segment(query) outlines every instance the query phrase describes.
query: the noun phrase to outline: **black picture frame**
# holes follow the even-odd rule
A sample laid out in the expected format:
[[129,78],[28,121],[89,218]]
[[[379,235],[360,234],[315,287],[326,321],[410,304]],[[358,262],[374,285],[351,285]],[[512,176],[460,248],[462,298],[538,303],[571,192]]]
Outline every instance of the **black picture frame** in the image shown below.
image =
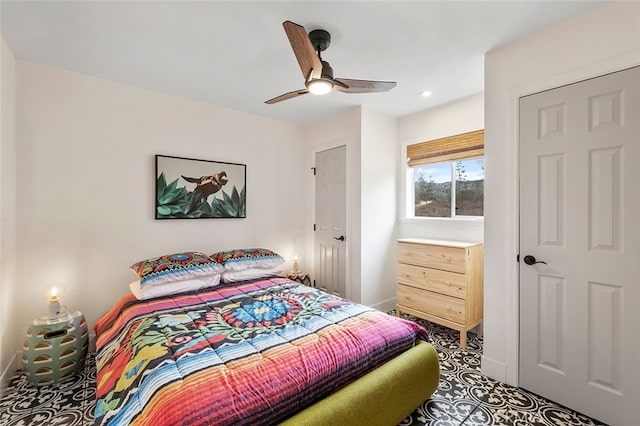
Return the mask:
[[155,199],[155,219],[159,220],[172,219],[208,219],[231,218],[246,218],[246,165],[242,164],[162,155],[155,155],[156,194]]

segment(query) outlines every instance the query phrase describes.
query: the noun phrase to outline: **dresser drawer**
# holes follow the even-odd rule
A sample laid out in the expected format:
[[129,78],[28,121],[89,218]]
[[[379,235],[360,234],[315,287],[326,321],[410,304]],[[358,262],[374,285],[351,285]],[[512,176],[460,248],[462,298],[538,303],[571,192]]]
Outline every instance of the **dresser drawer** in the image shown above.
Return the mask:
[[465,324],[465,302],[464,300],[403,285],[397,285],[397,303],[404,306],[440,317],[459,324]]
[[414,287],[463,299],[466,298],[467,293],[466,288],[466,275],[452,272],[426,268],[407,264],[399,263],[397,266],[397,283],[404,284]]
[[466,248],[418,244],[400,242],[398,245],[398,262],[413,265],[460,273],[466,273]]

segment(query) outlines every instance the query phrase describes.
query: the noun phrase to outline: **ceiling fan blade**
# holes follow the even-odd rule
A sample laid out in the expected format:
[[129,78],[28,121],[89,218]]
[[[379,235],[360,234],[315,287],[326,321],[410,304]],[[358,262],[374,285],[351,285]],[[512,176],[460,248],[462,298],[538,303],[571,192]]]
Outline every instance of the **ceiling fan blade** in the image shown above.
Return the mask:
[[283,25],[303,75],[304,79],[313,79],[321,77],[322,69],[322,64],[303,26],[294,23],[290,21],[284,21]]
[[306,89],[302,89],[286,93],[271,99],[265,101],[265,104],[273,104],[286,100],[290,99],[309,93],[308,89],[304,88]]
[[340,85],[334,85],[335,90],[347,93],[362,93],[383,92],[388,91],[395,87],[397,83],[395,82],[374,81],[339,78],[334,79],[348,87],[346,88]]

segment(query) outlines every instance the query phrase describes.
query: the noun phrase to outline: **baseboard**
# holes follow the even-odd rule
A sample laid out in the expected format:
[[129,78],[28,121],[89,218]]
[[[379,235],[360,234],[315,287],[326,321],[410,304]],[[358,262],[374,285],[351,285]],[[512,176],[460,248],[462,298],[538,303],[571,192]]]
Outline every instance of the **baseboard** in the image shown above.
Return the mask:
[[24,352],[21,350],[15,352],[15,359],[14,361],[15,363],[14,368],[15,366],[15,371],[22,370],[24,366],[23,365],[23,356]]
[[499,381],[506,384],[507,378],[507,366],[505,363],[497,361],[484,355],[483,355],[481,359],[481,370],[482,374],[489,377]]
[[16,359],[22,359],[16,357],[19,355],[15,352],[5,368],[0,377],[0,389],[5,389],[8,385],[12,377],[14,376],[17,369],[16,364]]
[[90,334],[89,336],[88,349],[89,353],[94,353],[96,350],[96,335],[94,334]]
[[383,312],[388,312],[392,309],[395,309],[396,303],[395,298],[393,298],[383,301],[371,306],[372,307]]

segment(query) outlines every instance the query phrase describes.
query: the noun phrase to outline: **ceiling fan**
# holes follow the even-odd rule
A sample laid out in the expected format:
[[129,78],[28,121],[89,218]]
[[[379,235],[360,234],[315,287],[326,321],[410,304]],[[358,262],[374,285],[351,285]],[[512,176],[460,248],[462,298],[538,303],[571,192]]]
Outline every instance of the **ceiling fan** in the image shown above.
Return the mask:
[[321,29],[312,30],[308,35],[304,27],[286,20],[283,25],[305,80],[305,88],[287,93],[265,101],[266,104],[273,104],[309,93],[316,94],[327,94],[331,89],[346,93],[360,93],[383,92],[390,90],[396,86],[396,82],[390,82],[337,78],[333,78],[333,70],[329,63],[321,58],[321,53],[329,47],[331,39],[330,33]]

